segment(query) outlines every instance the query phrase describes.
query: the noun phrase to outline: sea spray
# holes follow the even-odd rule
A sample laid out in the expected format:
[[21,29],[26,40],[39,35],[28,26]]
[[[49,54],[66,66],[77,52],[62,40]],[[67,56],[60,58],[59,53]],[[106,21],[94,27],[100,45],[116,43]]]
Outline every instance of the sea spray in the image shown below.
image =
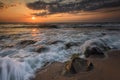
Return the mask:
[[[86,50],[87,46],[91,46],[95,45],[91,43],[95,43],[100,49],[100,45],[103,44],[108,47],[112,49],[120,49],[120,36],[119,32],[107,31],[102,31],[95,29],[85,28],[75,29],[71,28],[73,29],[40,29],[40,33],[36,33],[38,34],[35,36],[33,36],[31,31],[33,31],[32,28],[18,28],[17,30],[13,28],[7,29],[5,29],[1,28],[0,31],[4,31],[9,30],[8,32],[11,34],[16,34],[17,40],[16,38],[12,38],[13,36],[9,37],[11,38],[5,39],[0,41],[0,44],[2,44],[0,47],[0,80],[31,80],[28,78],[33,77],[33,75],[37,69],[41,69],[47,63],[51,63],[55,61],[63,62],[68,60],[72,54],[76,54],[77,53],[82,55],[79,55],[83,58],[84,58],[84,51]],[[3,40],[6,45],[15,44],[18,42],[22,40],[36,40],[37,38],[37,42],[34,44],[28,45],[24,47],[18,48],[21,46],[17,45],[18,47],[15,45],[12,47],[8,47],[3,44]],[[49,48],[49,51],[43,52],[35,52],[36,47],[41,45],[46,47]],[[75,43],[79,45],[70,45],[69,49],[68,47],[67,49],[65,45],[68,43]],[[5,47],[3,49],[2,45],[4,45]],[[52,44],[54,43],[52,42],[58,42],[56,43]],[[104,35],[101,33],[105,33]],[[3,32],[2,34],[4,34]],[[81,54],[82,52],[83,54]],[[59,42],[60,41],[62,42]]]
[[0,58],[0,80],[29,80],[29,77],[32,76],[32,72],[33,72],[31,68],[27,63],[23,62],[19,62],[12,59],[8,57],[3,57],[5,58]]

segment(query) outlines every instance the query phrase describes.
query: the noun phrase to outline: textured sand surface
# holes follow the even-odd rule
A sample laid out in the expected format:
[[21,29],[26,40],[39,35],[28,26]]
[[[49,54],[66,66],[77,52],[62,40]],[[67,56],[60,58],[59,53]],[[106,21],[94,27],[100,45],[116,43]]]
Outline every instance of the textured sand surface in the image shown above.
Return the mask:
[[120,80],[120,50],[115,50],[117,51],[110,51],[107,53],[107,57],[103,59],[99,58],[88,58],[88,60],[90,60],[94,65],[94,69],[92,71],[86,72],[80,72],[76,74],[74,74],[67,76],[61,75],[63,67],[64,64],[55,62],[55,63],[52,64],[44,69],[39,71],[36,75],[35,79],[33,80]]

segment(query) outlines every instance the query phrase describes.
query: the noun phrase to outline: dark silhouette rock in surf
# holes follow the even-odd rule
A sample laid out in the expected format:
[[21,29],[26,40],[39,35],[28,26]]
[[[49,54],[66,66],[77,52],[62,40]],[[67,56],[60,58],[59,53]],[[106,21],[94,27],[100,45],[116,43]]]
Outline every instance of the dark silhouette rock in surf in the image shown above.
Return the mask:
[[61,43],[65,43],[63,42],[65,41],[59,40],[55,41],[52,41],[48,43],[49,45]]
[[78,42],[70,42],[65,44],[65,48],[68,49],[72,47],[73,46],[79,46],[80,43]]
[[101,33],[103,36],[108,34],[105,33]]
[[58,26],[56,25],[46,24],[42,24],[44,25],[40,25],[39,28],[58,28]]
[[94,56],[95,57],[102,57],[100,58],[105,57],[104,53],[100,48],[96,47],[88,47],[90,48],[86,48],[86,49],[85,53],[84,53],[86,57]]
[[38,46],[35,50],[35,52],[42,53],[40,52],[45,52],[49,51],[49,48],[44,46]]
[[23,47],[25,47],[32,44],[36,43],[36,41],[32,40],[24,40],[20,42],[16,45]]
[[105,57],[105,53],[103,52],[110,51],[108,50],[112,49],[110,45],[109,45],[107,41],[108,41],[110,40],[99,38],[95,38],[97,39],[93,39],[86,41],[85,42],[81,47],[80,46],[82,54],[85,54],[86,58],[87,57],[91,56],[104,58]]
[[8,35],[9,36],[5,35],[1,35],[0,38],[0,40],[5,39],[7,39],[11,37]]

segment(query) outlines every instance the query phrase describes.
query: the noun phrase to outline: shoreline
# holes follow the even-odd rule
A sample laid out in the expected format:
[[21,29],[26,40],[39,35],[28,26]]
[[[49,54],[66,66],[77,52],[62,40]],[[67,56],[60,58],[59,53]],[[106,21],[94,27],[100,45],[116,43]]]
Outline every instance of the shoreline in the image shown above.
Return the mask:
[[119,73],[120,75],[120,63],[119,65],[120,59],[120,50],[111,50],[113,51],[109,51],[105,54],[107,54],[107,57],[103,58],[93,58],[91,57],[86,59],[92,62],[94,66],[94,69],[90,71],[86,72],[80,72],[76,74],[72,74],[67,76],[63,75],[62,76],[62,72],[64,65],[64,63],[56,62],[55,62],[50,65],[49,65],[45,68],[39,71],[37,71],[37,72],[34,79],[32,80],[119,80],[120,78]]

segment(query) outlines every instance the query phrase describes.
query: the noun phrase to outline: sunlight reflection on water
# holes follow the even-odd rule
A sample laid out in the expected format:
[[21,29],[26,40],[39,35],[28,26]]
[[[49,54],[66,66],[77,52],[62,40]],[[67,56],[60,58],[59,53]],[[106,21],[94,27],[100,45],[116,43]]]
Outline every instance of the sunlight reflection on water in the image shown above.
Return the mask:
[[32,29],[31,34],[33,37],[39,36],[38,35],[40,31],[39,29],[36,28]]

